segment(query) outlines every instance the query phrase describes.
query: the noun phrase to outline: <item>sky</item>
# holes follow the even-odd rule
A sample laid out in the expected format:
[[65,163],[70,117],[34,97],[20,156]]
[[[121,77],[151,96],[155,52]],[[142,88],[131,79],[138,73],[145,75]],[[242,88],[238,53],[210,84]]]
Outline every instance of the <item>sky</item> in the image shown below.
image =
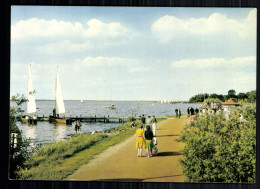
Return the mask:
[[195,95],[202,93],[227,95],[229,89],[233,89],[238,93],[256,90],[256,8],[184,8],[162,7],[87,7],[65,6],[12,6],[11,11],[11,61],[10,96],[18,93],[26,95],[28,71],[28,66],[31,62],[31,75],[36,99],[55,99],[55,83],[57,68],[58,66],[63,97],[66,100],[169,100],[173,101],[186,100]]

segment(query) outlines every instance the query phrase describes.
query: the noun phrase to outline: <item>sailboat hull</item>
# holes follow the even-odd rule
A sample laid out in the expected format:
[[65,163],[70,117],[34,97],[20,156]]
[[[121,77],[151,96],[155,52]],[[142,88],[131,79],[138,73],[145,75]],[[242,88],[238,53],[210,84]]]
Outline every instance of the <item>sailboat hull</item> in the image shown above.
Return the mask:
[[51,116],[49,118],[50,123],[51,122],[61,123],[66,124],[71,124],[72,122],[73,121],[69,118],[62,118]]
[[28,118],[30,119],[21,118],[22,122],[22,123],[26,124],[35,125],[37,124],[37,119]]

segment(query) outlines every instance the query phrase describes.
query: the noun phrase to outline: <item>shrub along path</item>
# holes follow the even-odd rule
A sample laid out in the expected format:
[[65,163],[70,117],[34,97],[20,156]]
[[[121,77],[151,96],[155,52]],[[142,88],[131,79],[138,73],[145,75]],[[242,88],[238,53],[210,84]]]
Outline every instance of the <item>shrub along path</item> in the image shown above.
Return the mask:
[[85,180],[89,181],[93,180],[126,181],[151,182],[184,182],[185,177],[184,177],[181,166],[178,160],[181,156],[179,151],[183,149],[184,144],[175,140],[178,138],[181,131],[185,126],[185,124],[189,121],[185,115],[180,119],[172,118],[162,121],[157,126],[158,155],[148,158],[146,155],[146,150],[143,150],[143,157],[137,157],[137,150],[135,146],[136,136],[133,136],[121,143],[109,148],[102,153],[98,155],[91,161],[89,163],[82,166],[65,180]]

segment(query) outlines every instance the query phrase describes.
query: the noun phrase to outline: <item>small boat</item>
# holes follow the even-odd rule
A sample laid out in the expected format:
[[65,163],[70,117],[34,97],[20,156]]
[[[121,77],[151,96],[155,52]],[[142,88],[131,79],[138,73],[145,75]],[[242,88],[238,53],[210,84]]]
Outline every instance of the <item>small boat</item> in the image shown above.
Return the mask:
[[36,112],[36,107],[35,98],[34,96],[35,90],[33,89],[31,75],[31,64],[29,64],[28,74],[27,87],[27,115],[22,116],[21,121],[22,119],[22,123],[27,124],[33,125],[37,124],[37,117],[34,115],[28,115]]
[[60,114],[62,114],[66,113],[63,99],[62,94],[60,82],[58,71],[58,67],[57,70],[56,82],[55,91],[55,105],[54,114],[53,116],[49,116],[49,121],[52,122],[68,124],[70,124],[72,123],[72,119],[71,118],[59,117]]
[[116,109],[114,104],[110,104],[110,105],[105,108],[113,109]]

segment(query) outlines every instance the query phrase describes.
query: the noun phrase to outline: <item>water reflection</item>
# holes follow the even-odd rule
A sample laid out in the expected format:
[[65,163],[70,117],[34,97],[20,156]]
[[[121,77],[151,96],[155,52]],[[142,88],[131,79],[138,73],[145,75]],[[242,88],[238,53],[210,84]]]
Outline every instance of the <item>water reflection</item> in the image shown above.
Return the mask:
[[55,139],[59,141],[60,140],[64,140],[66,137],[66,133],[67,129],[66,124],[55,123],[53,128],[53,132],[55,136]]
[[25,125],[25,137],[28,139],[32,139],[32,140],[36,139],[37,136],[36,131],[36,126],[32,126],[31,124],[31,126],[27,125]]

